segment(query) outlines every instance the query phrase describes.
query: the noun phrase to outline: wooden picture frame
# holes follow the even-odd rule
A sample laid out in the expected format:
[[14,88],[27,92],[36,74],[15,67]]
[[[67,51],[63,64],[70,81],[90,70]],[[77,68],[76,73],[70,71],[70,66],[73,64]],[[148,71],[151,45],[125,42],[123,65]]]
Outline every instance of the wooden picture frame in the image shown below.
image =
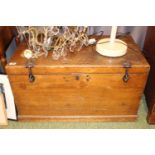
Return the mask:
[[[0,109],[1,107],[0,111],[1,115],[0,116],[2,115],[5,120],[4,116],[5,117],[7,116],[8,119],[17,120],[16,111],[15,107],[14,98],[10,84],[9,80],[7,75],[2,75],[4,74],[0,75],[0,82],[3,86],[4,91],[5,95],[5,99],[4,100],[4,96],[2,92],[1,95],[1,101],[0,105],[1,103],[0,107],[1,105]],[[5,113],[6,110],[6,115]],[[5,100],[5,102],[3,101]],[[6,103],[6,107],[5,105]]]
[[0,125],[8,125],[7,116],[6,110],[5,107],[5,103],[3,94],[0,90]]

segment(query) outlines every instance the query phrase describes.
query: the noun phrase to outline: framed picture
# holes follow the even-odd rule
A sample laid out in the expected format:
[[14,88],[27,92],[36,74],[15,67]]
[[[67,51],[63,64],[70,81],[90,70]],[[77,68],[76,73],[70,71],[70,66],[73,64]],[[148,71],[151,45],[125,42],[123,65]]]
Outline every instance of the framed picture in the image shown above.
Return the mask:
[[[1,93],[0,91],[1,95],[1,109],[0,113],[3,109],[3,111],[6,111],[6,115],[8,119],[16,120],[17,119],[15,106],[14,99],[12,91],[9,80],[7,75],[0,74],[2,75],[0,75],[0,79]],[[4,114],[5,112],[2,114],[5,116]]]
[[2,88],[0,84],[0,125],[7,125],[8,124],[7,120],[7,116],[6,111],[4,97],[2,91],[1,92]]

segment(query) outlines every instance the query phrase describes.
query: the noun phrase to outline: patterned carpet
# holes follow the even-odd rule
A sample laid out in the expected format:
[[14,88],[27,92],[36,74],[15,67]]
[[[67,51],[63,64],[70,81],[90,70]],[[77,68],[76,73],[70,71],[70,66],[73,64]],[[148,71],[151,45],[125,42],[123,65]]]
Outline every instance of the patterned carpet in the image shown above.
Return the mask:
[[146,104],[144,96],[141,101],[140,106],[138,113],[138,120],[134,122],[97,122],[98,123],[94,122],[90,123],[91,122],[68,122],[70,123],[66,122],[21,122],[9,121],[9,126],[7,127],[0,127],[1,128],[6,129],[4,128],[13,129],[34,129],[41,128],[48,129],[46,128],[61,129],[98,129],[108,129],[106,128],[115,129],[148,129],[155,128],[155,125],[149,125],[146,120],[147,113],[147,109]]

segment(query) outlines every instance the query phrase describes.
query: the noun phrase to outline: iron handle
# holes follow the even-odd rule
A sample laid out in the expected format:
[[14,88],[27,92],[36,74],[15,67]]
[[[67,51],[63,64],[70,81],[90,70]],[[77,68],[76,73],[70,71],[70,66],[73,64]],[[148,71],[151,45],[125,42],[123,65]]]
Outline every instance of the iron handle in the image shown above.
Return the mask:
[[35,77],[32,72],[32,68],[34,67],[34,64],[31,60],[28,60],[27,64],[26,62],[26,68],[28,68],[28,74],[29,82],[34,82],[35,81]]
[[131,69],[131,63],[127,62],[126,61],[123,65],[123,66],[125,69],[125,73],[123,77],[123,80],[126,84],[128,82],[130,78],[128,70],[129,70],[130,67]]
[[34,82],[35,81],[35,77],[32,72],[32,68],[29,68],[29,82]]
[[127,83],[129,79],[129,75],[128,70],[126,67],[125,74],[123,77],[123,81],[126,83]]

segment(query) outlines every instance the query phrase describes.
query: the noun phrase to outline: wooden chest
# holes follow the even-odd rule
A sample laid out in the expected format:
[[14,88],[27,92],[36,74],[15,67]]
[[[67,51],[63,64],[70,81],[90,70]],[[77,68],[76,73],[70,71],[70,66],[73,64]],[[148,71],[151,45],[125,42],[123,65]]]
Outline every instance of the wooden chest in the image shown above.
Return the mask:
[[[95,45],[83,48],[80,52],[71,53],[64,59],[56,60],[58,61],[52,60],[50,53],[47,58],[41,57],[38,59],[34,60],[34,66],[32,70],[36,80],[30,84],[28,77],[28,70],[25,66],[26,60],[20,56],[26,46],[25,44],[20,44],[17,49],[10,62],[6,67],[6,70],[9,77],[14,94],[16,106],[17,106],[19,120],[40,120],[63,121],[132,121],[136,119],[139,105],[143,92],[147,78],[149,66],[139,49],[130,36],[120,38],[128,44],[128,51],[125,56],[118,58],[110,58],[102,56],[95,51]],[[127,81],[122,80],[124,76],[129,77]]]

